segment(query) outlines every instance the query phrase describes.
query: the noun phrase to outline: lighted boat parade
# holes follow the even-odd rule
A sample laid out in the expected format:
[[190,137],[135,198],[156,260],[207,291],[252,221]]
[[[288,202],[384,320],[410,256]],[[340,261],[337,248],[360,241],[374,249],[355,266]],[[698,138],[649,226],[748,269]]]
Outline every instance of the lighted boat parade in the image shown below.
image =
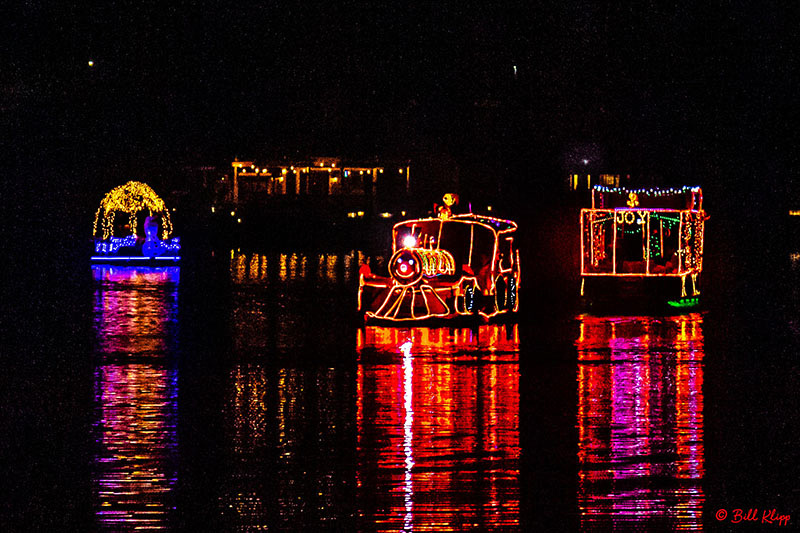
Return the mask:
[[114,188],[105,195],[95,215],[93,230],[94,238],[94,250],[90,260],[94,263],[135,264],[174,264],[180,260],[180,237],[172,236],[173,228],[169,213],[164,202],[149,185],[136,181],[130,181],[122,185]]
[[597,185],[591,191],[591,207],[582,209],[580,215],[581,239],[581,278],[580,293],[587,307],[600,309],[621,308],[660,307],[673,310],[696,309],[700,304],[700,278],[703,267],[703,245],[705,221],[708,217],[703,208],[703,194],[699,187],[636,189],[614,188]]
[[0,79],[0,122],[5,130],[2,191],[4,232],[2,439],[5,490],[0,512],[0,532],[321,532],[384,533],[645,531],[654,533],[800,529],[800,186],[794,116],[798,63],[797,2],[513,2],[445,1],[411,10],[386,2],[188,2],[180,8],[159,2],[7,2],[2,17],[9,29]]
[[406,322],[476,317],[485,320],[516,312],[519,306],[520,268],[519,251],[514,238],[518,225],[512,221],[473,213],[453,214],[453,209],[457,202],[457,196],[448,194],[444,198],[444,205],[437,209],[437,216],[407,220],[395,224],[392,230],[392,254],[388,264],[389,276],[373,273],[369,265],[362,265],[359,276],[358,307],[366,322]]

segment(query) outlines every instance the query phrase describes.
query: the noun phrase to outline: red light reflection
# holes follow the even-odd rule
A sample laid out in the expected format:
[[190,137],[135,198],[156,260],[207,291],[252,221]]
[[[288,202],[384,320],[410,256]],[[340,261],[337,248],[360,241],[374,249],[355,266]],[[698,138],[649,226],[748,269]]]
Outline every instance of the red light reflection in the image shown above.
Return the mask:
[[518,333],[516,325],[485,325],[476,330],[462,329],[395,328],[369,327],[359,332],[357,342],[360,359],[357,376],[358,481],[361,516],[370,523],[367,527],[381,531],[445,531],[519,526],[519,398]]
[[705,498],[701,485],[704,474],[703,419],[703,361],[704,352],[701,314],[665,318],[643,317],[616,318],[579,316],[579,336],[576,342],[578,357],[579,502],[582,527],[590,528],[636,522],[656,527],[666,526],[683,529],[702,529],[702,509]]

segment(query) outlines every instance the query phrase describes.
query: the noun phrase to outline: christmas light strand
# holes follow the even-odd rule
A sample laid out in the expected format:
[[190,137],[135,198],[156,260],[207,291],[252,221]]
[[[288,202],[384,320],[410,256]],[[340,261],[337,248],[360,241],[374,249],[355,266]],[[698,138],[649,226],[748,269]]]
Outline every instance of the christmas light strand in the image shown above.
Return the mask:
[[684,186],[678,189],[672,188],[665,189],[655,188],[649,188],[631,189],[619,187],[610,187],[602,185],[594,185],[593,190],[604,193],[613,193],[627,195],[631,193],[638,195],[643,195],[659,197],[685,194],[687,193],[697,193],[701,192],[701,188],[696,186]]
[[172,226],[169,213],[162,199],[146,184],[136,181],[130,181],[125,184],[114,188],[105,195],[95,216],[93,227],[93,235],[98,236],[98,223],[101,224],[102,239],[105,240],[114,236],[114,225],[116,213],[121,212],[127,214],[132,235],[137,236],[138,213],[146,210],[150,216],[157,213],[162,219],[162,239],[168,239],[172,232]]

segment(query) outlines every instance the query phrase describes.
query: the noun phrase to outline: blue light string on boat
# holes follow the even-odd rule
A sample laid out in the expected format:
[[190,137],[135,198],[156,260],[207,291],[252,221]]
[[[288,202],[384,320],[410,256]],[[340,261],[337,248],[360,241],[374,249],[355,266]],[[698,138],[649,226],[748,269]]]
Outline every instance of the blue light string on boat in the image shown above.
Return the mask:
[[96,241],[95,246],[95,253],[112,254],[116,254],[120,247],[136,246],[137,237],[132,235],[122,238],[112,237],[107,240],[100,241]]
[[90,260],[99,261],[142,261],[142,262],[155,260],[156,261],[176,261],[180,260],[180,256],[156,256],[152,257],[146,256],[91,256]]
[[[106,240],[95,241],[95,253],[102,254],[116,254],[121,247],[131,247],[137,245],[137,237],[132,235],[121,238],[117,237],[112,237]],[[181,250],[180,237],[173,237],[173,238],[159,242],[161,248],[166,251],[171,252],[177,252]]]

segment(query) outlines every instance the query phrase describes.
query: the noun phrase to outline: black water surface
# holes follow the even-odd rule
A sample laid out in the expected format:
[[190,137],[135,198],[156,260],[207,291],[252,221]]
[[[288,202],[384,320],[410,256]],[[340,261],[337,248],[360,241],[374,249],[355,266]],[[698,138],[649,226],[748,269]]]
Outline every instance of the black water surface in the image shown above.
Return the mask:
[[[12,491],[4,504],[4,530],[132,530],[138,527],[180,531],[607,530],[625,528],[656,530],[731,528],[730,518],[716,520],[719,509],[774,509],[789,516],[797,511],[797,290],[787,290],[780,301],[765,302],[751,269],[718,268],[707,310],[681,316],[586,316],[570,304],[542,296],[549,289],[529,280],[518,324],[497,324],[468,328],[364,328],[354,317],[358,265],[369,256],[374,266],[386,259],[376,252],[304,247],[266,250],[214,249],[190,258],[182,267],[165,269],[67,266],[60,280],[43,277],[44,289],[17,317],[17,330],[8,344],[18,355],[9,366],[15,382],[4,391],[4,449]],[[800,272],[796,255],[772,276],[796,287]]]

